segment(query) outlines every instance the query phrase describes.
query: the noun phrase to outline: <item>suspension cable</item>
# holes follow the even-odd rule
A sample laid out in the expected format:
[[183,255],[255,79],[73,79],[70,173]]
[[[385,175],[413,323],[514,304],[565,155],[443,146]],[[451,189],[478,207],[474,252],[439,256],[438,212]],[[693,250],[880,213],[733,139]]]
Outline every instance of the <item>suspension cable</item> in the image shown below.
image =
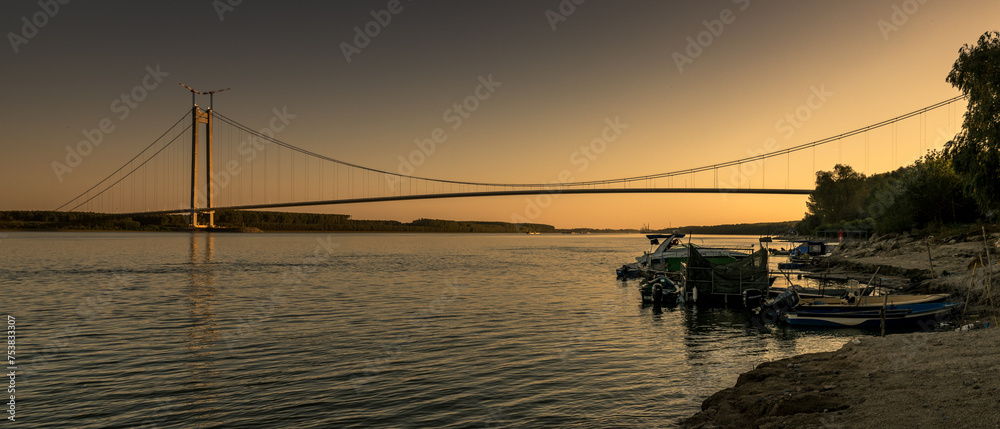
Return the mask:
[[99,182],[76,197],[72,199],[55,209],[57,211],[70,204],[74,201],[82,197],[112,177],[126,167],[132,162],[138,158],[144,153],[151,148],[161,139],[186,118],[190,115],[190,111],[189,111],[177,121],[161,135],[142,151],[115,171]]
[[706,166],[649,175],[590,181],[558,183],[510,184],[448,180],[401,174],[363,166],[328,157],[296,146],[258,132],[215,111],[215,115],[227,123],[259,138],[310,156],[347,166],[371,172],[384,174],[401,178],[459,185],[484,186],[495,186],[519,188],[556,187],[573,187],[619,183],[624,183],[690,174],[737,165],[746,162],[754,162],[777,156],[784,155],[825,144],[862,133],[948,105],[967,97],[960,95],[905,114],[870,125],[829,137],[795,146],[782,150]]

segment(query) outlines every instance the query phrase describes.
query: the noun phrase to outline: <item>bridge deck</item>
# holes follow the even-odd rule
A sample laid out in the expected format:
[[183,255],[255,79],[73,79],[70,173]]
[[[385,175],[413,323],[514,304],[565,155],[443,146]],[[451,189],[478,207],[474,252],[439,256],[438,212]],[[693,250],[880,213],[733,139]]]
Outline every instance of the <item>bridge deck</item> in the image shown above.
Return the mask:
[[[783,195],[808,195],[812,193],[813,189],[772,189],[734,188],[622,188],[618,189],[544,189],[492,191],[449,193],[342,199],[299,202],[260,204],[231,206],[207,208],[199,208],[194,211],[201,212],[228,210],[242,210],[348,204],[412,200],[481,197],[536,195],[593,194],[673,193],[694,194],[760,194]],[[131,214],[164,214],[191,213],[190,208],[173,210],[130,213]]]

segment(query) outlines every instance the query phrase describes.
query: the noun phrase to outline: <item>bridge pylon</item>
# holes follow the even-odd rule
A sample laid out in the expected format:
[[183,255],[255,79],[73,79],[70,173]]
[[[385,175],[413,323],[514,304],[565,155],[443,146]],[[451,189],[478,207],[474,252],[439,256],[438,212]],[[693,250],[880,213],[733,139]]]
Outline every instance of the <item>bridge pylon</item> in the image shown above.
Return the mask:
[[[214,228],[214,210],[204,211],[207,215],[207,224],[201,226],[198,222],[198,168],[199,124],[206,124],[205,140],[206,144],[206,208],[210,210],[213,206],[213,190],[214,178],[212,137],[213,139],[214,94],[220,92],[228,90],[229,88],[203,92],[194,89],[182,83],[180,85],[192,92],[192,138],[191,177],[190,222],[190,226],[196,228]],[[201,110],[197,104],[195,96],[207,93],[210,97],[210,105],[207,111]]]
[[212,132],[212,110],[204,111],[200,109],[196,103],[192,108],[192,140],[191,171],[190,226],[197,228],[204,227],[214,227],[214,212],[208,211],[208,224],[200,225],[198,221],[198,160],[199,132],[200,124],[206,124],[206,165],[207,169],[206,208],[212,207]]

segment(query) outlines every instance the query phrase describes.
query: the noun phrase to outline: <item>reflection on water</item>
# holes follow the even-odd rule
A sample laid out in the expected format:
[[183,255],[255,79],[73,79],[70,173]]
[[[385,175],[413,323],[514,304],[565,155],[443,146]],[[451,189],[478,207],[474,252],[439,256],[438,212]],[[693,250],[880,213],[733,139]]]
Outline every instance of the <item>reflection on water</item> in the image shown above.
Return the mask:
[[190,354],[185,362],[191,375],[192,384],[191,389],[195,394],[192,406],[196,409],[209,421],[215,420],[217,412],[217,399],[214,393],[219,374],[216,368],[216,351],[212,348],[219,336],[213,308],[213,303],[217,293],[215,279],[216,275],[213,258],[215,242],[215,237],[212,233],[190,232],[190,255],[189,278],[185,291],[186,298],[190,306],[190,325],[186,345]]
[[[834,332],[748,329],[745,312],[664,307],[659,314],[641,304],[636,281],[616,282],[613,269],[641,253],[648,244],[641,236],[560,236],[409,234],[306,234],[106,233],[11,233],[0,250],[7,265],[0,267],[0,285],[21,294],[8,311],[25,319],[22,344],[27,368],[37,374],[21,387],[33,419],[27,427],[643,427],[666,426],[697,411],[705,397],[734,383],[738,374],[764,362],[800,353],[838,349],[845,339]],[[85,321],[76,315],[78,303],[91,301],[100,298]],[[121,274],[129,282],[106,293],[108,279]],[[314,257],[320,236],[330,257]],[[63,335],[67,326],[76,326],[73,335]]]
[[188,349],[197,357],[207,356],[205,349],[215,343],[218,338],[218,334],[212,307],[212,301],[216,294],[215,277],[216,273],[213,268],[214,236],[210,233],[202,233],[192,232],[190,239],[190,264],[189,279],[186,296],[191,306],[191,319],[192,323],[189,333]]

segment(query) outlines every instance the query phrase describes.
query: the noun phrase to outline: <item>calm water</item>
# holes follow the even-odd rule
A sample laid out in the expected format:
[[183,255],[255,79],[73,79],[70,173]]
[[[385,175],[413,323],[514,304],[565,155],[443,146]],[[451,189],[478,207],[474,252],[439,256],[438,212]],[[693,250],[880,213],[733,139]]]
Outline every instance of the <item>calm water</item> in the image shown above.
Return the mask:
[[[658,316],[640,305],[636,281],[616,282],[613,270],[649,248],[643,236],[557,235],[68,233],[12,233],[0,239],[2,312],[17,317],[17,421],[26,427],[670,427],[699,409],[701,401],[758,363],[802,353],[838,349],[852,332],[814,332],[787,330],[759,333],[745,327],[745,315],[729,311],[668,310]],[[722,241],[752,243],[754,238],[732,237]]]

